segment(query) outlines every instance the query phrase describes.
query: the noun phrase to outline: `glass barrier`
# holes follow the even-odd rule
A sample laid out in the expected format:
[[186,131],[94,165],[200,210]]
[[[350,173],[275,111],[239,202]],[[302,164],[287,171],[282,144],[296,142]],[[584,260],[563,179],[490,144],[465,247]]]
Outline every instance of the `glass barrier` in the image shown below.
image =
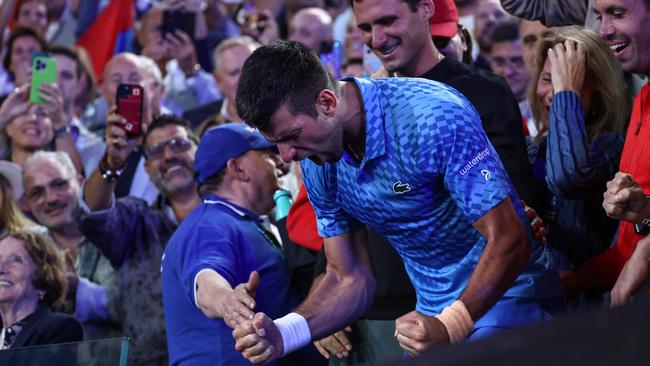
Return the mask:
[[0,366],[41,366],[39,365],[49,366],[127,366],[129,342],[128,337],[111,339],[91,340],[74,343],[67,343],[9,349],[0,351]]

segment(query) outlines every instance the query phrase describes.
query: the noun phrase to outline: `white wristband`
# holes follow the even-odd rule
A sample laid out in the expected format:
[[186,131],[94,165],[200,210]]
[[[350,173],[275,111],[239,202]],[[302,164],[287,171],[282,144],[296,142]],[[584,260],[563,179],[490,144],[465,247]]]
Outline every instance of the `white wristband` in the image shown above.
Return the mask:
[[294,351],[310,343],[311,341],[311,333],[306,319],[298,313],[292,312],[281,318],[275,319],[274,323],[278,329],[282,337],[283,345],[284,348],[282,356]]

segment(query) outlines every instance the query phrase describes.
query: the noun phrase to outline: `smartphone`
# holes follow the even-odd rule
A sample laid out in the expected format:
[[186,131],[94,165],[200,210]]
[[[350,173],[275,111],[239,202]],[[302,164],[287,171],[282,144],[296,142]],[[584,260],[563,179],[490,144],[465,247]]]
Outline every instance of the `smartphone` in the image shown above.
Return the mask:
[[44,104],[45,102],[40,96],[39,90],[41,85],[45,83],[56,83],[57,79],[56,60],[46,54],[35,54],[32,60],[32,75],[29,98],[30,102],[34,104]]
[[192,39],[194,39],[195,27],[196,21],[194,12],[189,12],[178,10],[165,10],[163,13],[163,21],[160,29],[163,40],[169,33],[173,33],[177,28],[187,34]]
[[144,90],[142,86],[137,84],[119,84],[116,93],[116,99],[117,113],[125,119],[126,123],[122,125],[118,125],[126,132],[127,137],[134,137],[142,134],[142,122],[143,110]]

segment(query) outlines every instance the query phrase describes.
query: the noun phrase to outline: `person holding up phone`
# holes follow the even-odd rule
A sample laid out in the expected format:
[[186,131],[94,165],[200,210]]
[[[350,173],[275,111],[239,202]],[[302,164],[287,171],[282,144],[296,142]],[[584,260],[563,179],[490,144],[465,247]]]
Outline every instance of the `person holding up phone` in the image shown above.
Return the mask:
[[125,116],[118,114],[118,109],[116,105],[118,98],[118,91],[120,84],[138,85],[143,87],[141,106],[140,133],[131,134],[127,140],[127,148],[128,153],[124,161],[120,161],[119,164],[102,165],[106,158],[103,158],[99,165],[115,171],[119,170],[123,172],[119,180],[116,180],[115,192],[117,199],[128,195],[144,199],[149,203],[153,203],[158,195],[158,191],[147,176],[144,167],[144,158],[140,146],[142,135],[152,120],[152,111],[156,108],[152,107],[154,94],[151,90],[151,78],[143,61],[144,57],[129,53],[122,53],[113,57],[107,64],[104,70],[103,81],[100,88],[101,95],[106,100],[109,107],[106,119],[105,139],[108,151],[110,151],[110,146],[115,144],[115,139],[109,135],[112,124],[121,125]]
[[90,174],[97,166],[105,150],[105,145],[100,137],[94,133],[89,131],[81,122],[74,109],[75,101],[84,91],[82,86],[83,82],[83,68],[81,59],[77,50],[73,48],[65,46],[54,46],[49,49],[51,60],[56,62],[56,68],[53,79],[60,90],[62,99],[63,111],[65,123],[70,132],[72,139],[81,157],[85,173]]
[[83,175],[83,167],[80,156],[71,137],[63,109],[63,99],[59,87],[51,81],[51,77],[41,75],[56,75],[56,62],[44,55],[35,58],[32,64],[32,72],[34,76],[31,83],[18,88],[5,100],[0,108],[0,114],[4,123],[1,123],[5,149],[3,153],[5,159],[10,160],[22,166],[30,155],[39,150],[54,150],[68,153],[78,173]]
[[[187,122],[174,116],[166,115],[159,116],[150,124],[144,124],[145,134],[135,138],[127,138],[127,133],[122,127],[122,118],[113,108],[107,119],[106,139],[107,143],[107,153],[99,169],[95,170],[85,183],[83,190],[83,211],[79,221],[80,230],[110,260],[113,267],[119,272],[119,290],[121,294],[123,314],[122,322],[124,334],[135,341],[129,351],[129,361],[136,365],[157,365],[168,364],[167,347],[160,281],[160,264],[165,245],[178,226],[194,207],[201,203],[194,183],[192,169],[198,140]],[[146,176],[162,193],[152,204],[132,196],[120,198],[113,194],[120,182],[106,170],[125,166],[133,153],[135,141],[143,141],[140,150],[144,151]]]
[[143,48],[142,55],[150,58],[156,62],[164,76],[164,81],[166,92],[162,100],[163,105],[176,115],[180,115],[187,110],[220,99],[221,95],[216,84],[210,75],[204,71],[199,60],[209,60],[209,51],[206,40],[207,30],[204,17],[199,4],[195,0],[186,3],[172,2],[168,4],[161,4],[153,7],[143,16],[137,35],[137,40]]

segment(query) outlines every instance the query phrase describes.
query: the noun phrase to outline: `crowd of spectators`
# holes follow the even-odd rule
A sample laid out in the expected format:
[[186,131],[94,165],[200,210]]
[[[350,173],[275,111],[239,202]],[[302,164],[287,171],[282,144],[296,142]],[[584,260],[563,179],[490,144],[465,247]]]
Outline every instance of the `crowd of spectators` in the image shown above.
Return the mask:
[[[624,304],[650,289],[650,163],[649,90],[644,78],[650,71],[650,0],[287,0],[0,0],[0,158],[0,349],[124,336],[130,338],[129,365],[242,364],[262,360],[266,348],[244,350],[231,334],[261,310],[277,318],[290,312],[340,264],[323,243],[327,233],[315,191],[304,182],[298,158],[321,159],[288,145],[296,136],[273,138],[279,131],[254,130],[262,122],[245,120],[250,114],[237,92],[247,60],[262,48],[299,42],[316,55],[333,80],[420,78],[450,86],[475,114],[506,175],[514,207],[529,215],[523,224],[531,244],[530,261],[553,273],[558,292],[544,296],[543,311],[551,314]],[[407,346],[396,334],[423,295],[412,286],[414,268],[404,267],[405,256],[380,229],[368,229],[368,262],[374,270],[372,299],[354,321],[313,340],[302,352],[276,361],[280,363],[347,365],[392,360],[419,353],[429,345]],[[98,70],[96,54],[87,52],[79,40],[115,1],[131,6],[132,26]],[[131,135],[117,96],[124,83],[141,86],[140,134]],[[51,60],[56,69],[52,81],[36,83],[36,56]],[[268,68],[269,80],[305,65],[287,62]],[[287,213],[273,197],[276,190],[287,192],[294,202]],[[304,110],[298,107],[268,112],[263,118]],[[307,77],[285,88],[298,90],[315,79]],[[286,102],[307,105],[321,101],[305,98]],[[246,79],[249,88],[268,83]],[[358,146],[341,146],[351,156]],[[450,188],[447,180],[431,190]],[[420,141],[431,134],[419,130]],[[370,97],[358,94],[368,106]],[[399,225],[415,225],[406,218]]]

